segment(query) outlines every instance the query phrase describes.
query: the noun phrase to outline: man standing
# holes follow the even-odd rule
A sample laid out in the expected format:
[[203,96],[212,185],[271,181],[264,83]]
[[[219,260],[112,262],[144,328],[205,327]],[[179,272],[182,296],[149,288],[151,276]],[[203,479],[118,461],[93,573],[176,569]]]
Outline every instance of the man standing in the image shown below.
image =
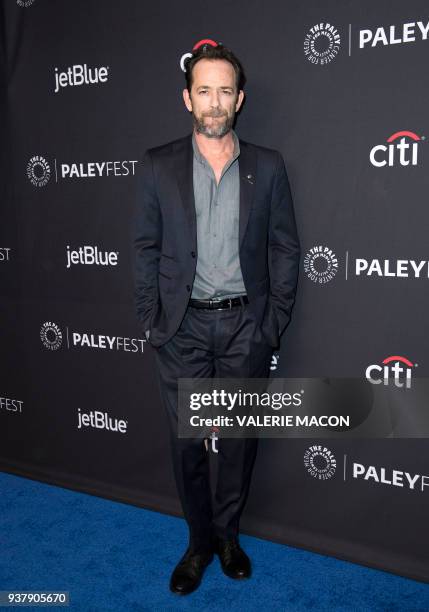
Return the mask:
[[295,296],[300,252],[292,200],[283,158],[277,151],[248,143],[238,138],[233,129],[234,118],[243,101],[244,74],[240,62],[232,52],[220,44],[206,43],[196,49],[186,63],[186,87],[183,91],[184,103],[193,116],[193,133],[167,144],[147,150],[144,157],[142,179],[138,186],[134,245],[136,254],[135,295],[137,314],[147,338],[155,350],[160,393],[169,421],[174,474],[185,518],[189,528],[189,546],[171,575],[170,590],[184,595],[198,588],[205,568],[218,553],[224,573],[232,578],[246,578],[251,574],[250,560],[239,544],[239,520],[246,501],[257,448],[257,439],[218,439],[218,475],[215,495],[212,501],[209,477],[208,454],[201,438],[191,439],[178,438],[178,378],[268,378],[273,350],[289,321]]

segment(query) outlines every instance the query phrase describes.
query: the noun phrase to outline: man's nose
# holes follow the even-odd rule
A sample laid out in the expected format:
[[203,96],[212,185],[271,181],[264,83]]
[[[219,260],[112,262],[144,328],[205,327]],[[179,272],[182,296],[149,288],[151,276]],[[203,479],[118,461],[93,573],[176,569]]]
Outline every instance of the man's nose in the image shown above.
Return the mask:
[[220,106],[220,100],[218,92],[212,92],[210,103],[213,108],[219,108]]

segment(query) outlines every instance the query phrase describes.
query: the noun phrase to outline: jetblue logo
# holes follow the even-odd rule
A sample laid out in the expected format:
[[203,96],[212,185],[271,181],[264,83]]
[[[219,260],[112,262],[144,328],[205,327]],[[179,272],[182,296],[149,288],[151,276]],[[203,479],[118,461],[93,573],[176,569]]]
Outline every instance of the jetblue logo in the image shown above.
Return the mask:
[[81,65],[77,64],[67,68],[66,71],[59,72],[57,67],[55,70],[55,88],[54,92],[57,93],[62,89],[69,86],[77,86],[89,84],[98,84],[107,82],[108,78],[108,73],[109,67],[106,66],[91,68],[85,64]]

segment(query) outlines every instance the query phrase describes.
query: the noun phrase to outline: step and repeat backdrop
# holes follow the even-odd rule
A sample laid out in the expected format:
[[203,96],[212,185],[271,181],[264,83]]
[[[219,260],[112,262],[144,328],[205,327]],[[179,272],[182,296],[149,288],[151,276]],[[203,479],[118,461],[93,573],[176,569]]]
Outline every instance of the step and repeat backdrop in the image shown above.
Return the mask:
[[[1,294],[0,469],[20,475],[173,514],[181,514],[173,478],[166,419],[159,399],[153,349],[146,341],[135,315],[133,277],[133,218],[144,150],[190,133],[193,124],[182,100],[184,58],[197,42],[208,37],[231,48],[242,61],[247,75],[246,98],[235,128],[242,139],[283,152],[294,200],[302,251],[300,276],[293,318],[272,361],[272,377],[352,378],[359,386],[355,408],[365,429],[342,436],[261,440],[248,503],[241,524],[244,532],[429,581],[427,522],[429,507],[429,444],[412,408],[415,391],[428,375],[429,357],[427,348],[429,291],[428,222],[429,154],[427,150],[428,110],[429,9],[426,2],[310,0],[217,1],[215,10],[203,3],[73,0],[7,0],[1,5],[2,119],[1,159],[5,178],[1,186],[0,263]],[[383,427],[377,419],[376,391],[400,388],[401,398]],[[217,448],[215,437],[207,448],[215,474]],[[402,421],[401,435],[394,434],[398,421]]]

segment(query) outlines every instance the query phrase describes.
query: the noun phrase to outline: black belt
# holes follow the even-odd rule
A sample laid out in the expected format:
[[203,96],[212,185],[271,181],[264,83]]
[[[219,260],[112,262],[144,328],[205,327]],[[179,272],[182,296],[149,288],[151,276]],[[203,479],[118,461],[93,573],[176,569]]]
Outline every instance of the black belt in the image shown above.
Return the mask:
[[238,306],[250,303],[246,295],[232,298],[228,298],[221,300],[216,300],[210,299],[206,300],[194,299],[191,298],[189,302],[189,306],[197,308],[208,309],[222,310],[223,309],[229,309]]

